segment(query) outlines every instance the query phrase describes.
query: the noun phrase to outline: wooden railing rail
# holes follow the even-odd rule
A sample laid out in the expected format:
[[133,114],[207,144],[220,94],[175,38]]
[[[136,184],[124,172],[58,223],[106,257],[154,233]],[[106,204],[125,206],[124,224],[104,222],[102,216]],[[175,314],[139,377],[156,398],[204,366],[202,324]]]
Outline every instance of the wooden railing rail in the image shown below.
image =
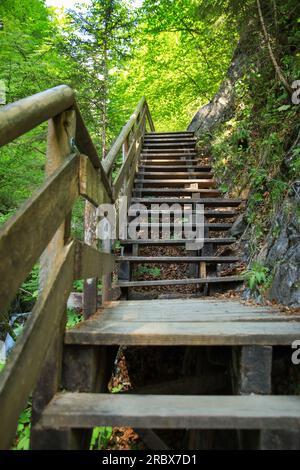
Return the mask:
[[107,175],[111,173],[114,164],[119,153],[122,148],[125,155],[128,151],[129,143],[131,135],[131,132],[134,132],[134,126],[138,124],[140,117],[144,110],[146,110],[147,117],[149,124],[150,130],[154,132],[154,126],[147,103],[145,97],[143,97],[138,104],[134,112],[126,124],[121,131],[118,137],[103,162],[103,166],[104,170]]
[[[66,86],[60,86],[6,106],[0,110],[0,147],[6,144],[48,120],[46,181],[0,230],[0,312],[4,313],[9,307],[20,286],[29,274],[36,262],[40,259],[40,293],[22,334],[18,340],[0,376],[0,449],[9,448],[14,437],[18,417],[37,383],[45,363],[51,355],[51,372],[47,377],[47,391],[39,395],[39,407],[50,400],[60,383],[60,366],[62,359],[62,348],[65,325],[67,300],[72,290],[74,280],[104,277],[103,290],[110,288],[106,281],[113,271],[114,257],[104,245],[102,253],[96,246],[73,239],[71,233],[71,214],[74,203],[80,195],[95,209],[101,204],[112,202],[116,199],[125,180],[133,181],[134,175],[128,175],[138,157],[147,120],[151,130],[155,129],[144,97],[140,102],[134,114],[122,131],[103,164],[81,117],[72,89]],[[114,185],[110,183],[110,173],[118,153],[123,146],[125,158],[123,165]],[[108,292],[103,292],[103,298],[108,300]],[[93,309],[97,306],[96,300]]]

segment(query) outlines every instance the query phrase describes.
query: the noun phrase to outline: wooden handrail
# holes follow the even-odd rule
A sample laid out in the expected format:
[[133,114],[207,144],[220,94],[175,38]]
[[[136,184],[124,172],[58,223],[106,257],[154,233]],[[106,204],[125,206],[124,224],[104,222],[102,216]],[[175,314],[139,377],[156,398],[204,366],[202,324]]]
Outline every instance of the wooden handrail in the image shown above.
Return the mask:
[[[135,111],[117,139],[105,160],[101,162],[95,147],[79,111],[72,88],[62,85],[6,106],[0,110],[0,146],[5,145],[45,121],[49,120],[47,160],[48,176],[45,182],[0,230],[0,312],[8,308],[18,289],[42,254],[41,264],[43,273],[39,297],[20,337],[0,377],[0,408],[1,412],[0,435],[0,449],[8,448],[13,440],[18,417],[38,380],[46,356],[54,340],[63,341],[62,323],[65,317],[66,303],[75,280],[107,276],[112,273],[115,258],[113,254],[101,252],[88,244],[72,238],[70,234],[70,215],[75,202],[80,195],[96,208],[103,203],[113,202],[118,196],[123,184],[130,188],[134,180],[135,168],[140,152],[147,121],[151,130],[155,130],[145,97],[140,101]],[[115,183],[111,184],[111,171],[116,158],[123,146],[125,159]],[[103,278],[103,298],[107,300],[109,286]],[[59,374],[59,362],[54,362],[58,368],[52,374]],[[52,383],[60,385],[57,377]],[[60,354],[57,350],[50,350],[55,354]]]
[[103,168],[106,174],[110,173],[117,156],[122,148],[123,145],[130,133],[133,127],[136,123],[142,111],[145,106],[148,111],[147,115],[149,120],[150,129],[154,131],[154,126],[149,110],[145,97],[143,97],[138,104],[134,112],[128,121],[122,129],[117,139],[111,148],[108,154],[103,162]]
[[74,101],[74,93],[72,89],[66,85],[62,85],[57,87],[47,90],[3,107],[0,111],[0,147],[12,141],[18,137],[31,130],[45,121],[59,114],[73,105]]

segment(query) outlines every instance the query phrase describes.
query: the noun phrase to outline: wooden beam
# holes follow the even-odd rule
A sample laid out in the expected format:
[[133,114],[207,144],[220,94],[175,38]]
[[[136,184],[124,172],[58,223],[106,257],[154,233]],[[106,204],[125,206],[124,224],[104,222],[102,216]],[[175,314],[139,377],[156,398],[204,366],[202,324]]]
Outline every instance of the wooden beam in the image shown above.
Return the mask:
[[1,412],[0,445],[1,449],[9,448],[14,436],[19,416],[36,382],[50,344],[59,326],[65,310],[65,303],[72,289],[73,279],[73,271],[75,251],[75,244],[72,242],[64,248],[59,264],[53,273],[53,277],[44,288],[35,305],[32,313],[25,326],[25,330],[18,340],[0,377],[0,406]]
[[65,163],[49,177],[39,190],[27,201],[23,205],[19,210],[0,230],[0,276],[1,280],[0,289],[0,312],[8,307],[15,295],[18,288],[24,280],[64,219],[71,210],[74,202],[78,195],[78,157],[74,155],[67,159]]
[[109,174],[111,170],[117,156],[122,147],[123,144],[134,125],[137,119],[137,118],[145,104],[145,98],[143,97],[138,104],[134,112],[127,123],[123,128],[117,139],[111,148],[104,161],[103,162],[103,167],[106,174]]
[[88,157],[84,155],[80,155],[80,194],[97,207],[103,203],[108,203],[112,202],[112,198],[111,191],[107,192],[102,179],[101,174],[98,170],[94,168]]
[[61,428],[65,427],[80,428],[89,428],[97,426],[126,426],[138,428],[205,429],[234,429],[238,428],[251,429],[263,428],[270,429],[289,429],[293,427],[300,428],[300,396],[190,396],[188,400],[186,396],[178,395],[173,396],[165,395],[96,394],[92,393],[59,393],[47,408],[39,424],[46,427]]
[[77,122],[75,138],[75,142],[79,149],[82,154],[87,155],[91,162],[94,168],[98,169],[100,173],[102,182],[108,194],[111,194],[111,188],[110,183],[104,170],[95,146],[91,138],[82,118],[80,111],[77,104],[75,102],[74,107],[76,114],[76,118]]
[[73,105],[74,101],[74,93],[72,89],[65,85],[61,85],[31,96],[8,105],[0,109],[0,147],[10,142],[39,125],[43,122],[59,114]]
[[[142,114],[140,122],[134,136],[134,138],[131,144],[128,152],[127,157],[122,166],[114,183],[113,188],[114,200],[116,200],[123,185],[126,178],[128,172],[133,162],[135,157],[139,154],[141,147],[141,137],[143,133],[144,129],[145,119],[145,109]],[[133,171],[133,178],[135,174],[135,171]]]
[[162,322],[147,321],[143,322],[133,321],[127,322],[110,319],[105,321],[89,322],[67,332],[65,339],[67,344],[111,345],[186,346],[214,346],[269,345],[280,346],[289,345],[300,336],[300,322],[282,322],[242,321],[226,322],[222,321],[206,322],[191,321],[186,323],[170,321]]
[[82,242],[77,240],[76,243],[76,259],[75,266],[74,279],[85,279],[89,278],[98,277],[112,272],[115,264],[114,255],[110,253],[105,253],[98,250]]

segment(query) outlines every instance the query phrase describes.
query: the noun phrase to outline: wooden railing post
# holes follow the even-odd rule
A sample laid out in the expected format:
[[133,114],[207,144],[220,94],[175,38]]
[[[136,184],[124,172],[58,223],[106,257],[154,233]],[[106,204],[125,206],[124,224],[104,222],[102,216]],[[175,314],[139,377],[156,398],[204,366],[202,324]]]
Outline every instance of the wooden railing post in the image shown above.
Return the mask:
[[[66,319],[66,303],[63,302],[57,305],[57,309],[61,309],[61,315],[62,321],[49,349],[42,371],[33,395],[32,416],[31,447],[36,449],[43,448],[45,434],[43,431],[35,429],[34,425],[38,420],[44,408],[60,388],[62,364],[63,345],[63,341]],[[72,148],[72,139],[74,138],[76,129],[76,117],[74,109],[62,113],[49,121],[48,128],[47,155],[46,172],[47,176],[51,175],[55,170],[61,166],[67,156],[71,154]],[[65,246],[70,236],[71,213],[59,228],[48,246],[41,257],[40,262],[40,292],[44,289],[47,284],[51,280],[55,267],[64,253]],[[60,432],[55,433],[54,442],[61,438]]]
[[[92,247],[97,248],[98,244],[96,236],[97,214],[97,210],[95,206],[88,201],[85,202],[84,227],[84,239],[85,243]],[[98,279],[96,278],[85,279],[84,285],[83,296],[83,313],[85,318],[88,318],[95,313],[97,309]]]

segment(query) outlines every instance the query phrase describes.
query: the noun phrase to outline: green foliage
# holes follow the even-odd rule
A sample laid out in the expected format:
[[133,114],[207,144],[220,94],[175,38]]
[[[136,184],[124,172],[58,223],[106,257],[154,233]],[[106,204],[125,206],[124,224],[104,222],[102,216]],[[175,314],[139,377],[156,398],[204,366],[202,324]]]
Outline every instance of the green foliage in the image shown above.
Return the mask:
[[116,394],[114,393],[119,393],[123,388],[123,384],[120,384],[112,388],[111,393]]
[[81,292],[79,293],[83,292],[84,284],[84,280],[75,280],[73,284],[73,288],[74,288],[76,292]]
[[31,305],[36,299],[38,295],[39,283],[39,265],[35,265],[33,269],[28,277],[22,285],[21,289],[20,290],[20,294],[21,302],[24,303]]
[[68,309],[67,312],[67,323],[66,328],[68,329],[72,328],[78,324],[83,320],[83,315],[75,310],[73,309]]
[[110,439],[112,435],[112,428],[110,427],[97,427],[93,429],[93,431],[90,446],[90,450],[106,450]]
[[29,450],[30,440],[31,417],[32,409],[31,403],[30,401],[24,411],[20,415],[18,423],[16,436],[15,441],[13,445],[12,450]]
[[247,283],[247,284],[251,291],[256,291],[261,292],[269,287],[271,280],[270,273],[269,269],[258,262],[253,262],[250,268],[244,273],[244,277]]
[[161,269],[157,267],[151,267],[151,268],[144,266],[139,266],[136,271],[136,275],[140,276],[146,274],[146,275],[150,275],[154,277],[159,277],[161,273]]

